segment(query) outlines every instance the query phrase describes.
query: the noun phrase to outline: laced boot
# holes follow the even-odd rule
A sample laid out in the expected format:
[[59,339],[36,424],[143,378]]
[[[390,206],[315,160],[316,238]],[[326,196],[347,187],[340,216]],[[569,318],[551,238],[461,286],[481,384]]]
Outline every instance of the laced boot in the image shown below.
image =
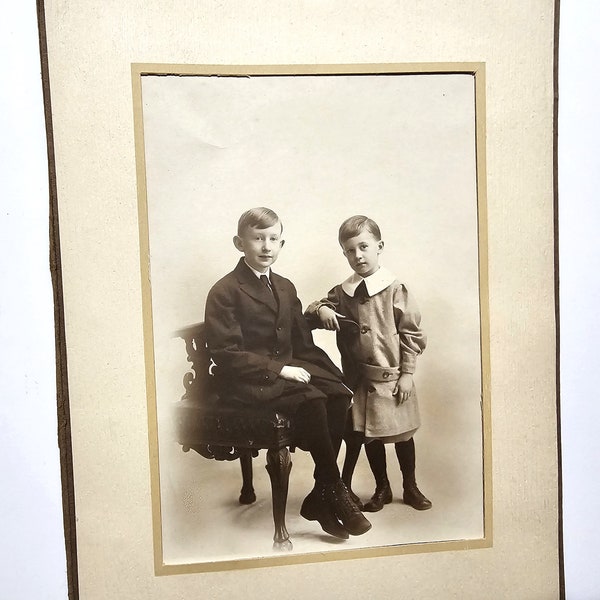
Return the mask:
[[377,484],[376,489],[370,500],[364,505],[364,511],[369,512],[377,512],[383,509],[384,505],[392,502],[393,497],[391,488],[389,482],[387,479]]
[[355,493],[353,491],[350,486],[346,485],[348,492],[348,493],[351,499],[360,511],[364,511],[364,506],[359,496]]
[[364,534],[371,528],[371,524],[364,516],[358,507],[352,500],[346,487],[341,479],[334,484],[328,485],[325,494],[335,514],[347,531],[352,535],[358,536]]
[[362,512],[363,509],[363,504],[361,500],[358,495],[353,492],[350,482],[343,478],[342,479],[348,491],[348,493],[351,499]]
[[302,517],[310,521],[318,521],[323,531],[335,537],[342,539],[348,539],[349,535],[347,530],[337,519],[331,506],[326,497],[327,488],[326,484],[316,483],[314,488],[304,500],[301,507],[300,514]]
[[412,438],[403,442],[397,442],[394,446],[403,478],[403,486],[404,490],[403,497],[404,503],[418,510],[427,510],[432,507],[432,503],[421,493],[416,484],[415,473],[416,462],[415,457],[415,446],[414,439]]
[[415,478],[404,480],[404,490],[403,497],[404,503],[412,507],[417,510],[429,510],[432,506],[432,502],[424,496],[417,486]]

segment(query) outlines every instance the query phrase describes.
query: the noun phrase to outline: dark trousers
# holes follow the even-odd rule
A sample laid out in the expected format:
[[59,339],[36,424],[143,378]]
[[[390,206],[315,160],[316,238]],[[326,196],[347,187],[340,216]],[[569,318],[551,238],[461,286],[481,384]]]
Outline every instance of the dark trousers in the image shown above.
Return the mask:
[[300,447],[310,452],[315,464],[314,479],[320,483],[334,483],[341,478],[336,460],[341,444],[344,429],[345,417],[348,407],[348,398],[344,396],[323,397],[310,397],[300,404],[296,412],[295,419]]
[[342,385],[336,382],[314,378],[309,385],[287,381],[282,395],[272,404],[279,406],[284,413],[294,417],[295,427],[295,440],[298,447],[309,452],[315,464],[314,475],[315,480],[320,483],[333,483],[340,479],[340,475],[336,460],[341,444],[346,421],[347,412],[350,401],[350,395]]

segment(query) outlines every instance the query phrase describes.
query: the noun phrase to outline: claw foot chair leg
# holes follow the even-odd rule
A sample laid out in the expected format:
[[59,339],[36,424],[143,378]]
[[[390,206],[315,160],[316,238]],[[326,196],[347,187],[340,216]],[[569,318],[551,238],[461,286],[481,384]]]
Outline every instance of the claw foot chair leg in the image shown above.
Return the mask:
[[292,550],[292,545],[285,523],[285,515],[288,491],[289,477],[292,464],[289,450],[286,446],[280,449],[269,449],[267,452],[267,461],[266,468],[271,479],[272,493],[273,515],[275,530],[273,548],[279,550]]

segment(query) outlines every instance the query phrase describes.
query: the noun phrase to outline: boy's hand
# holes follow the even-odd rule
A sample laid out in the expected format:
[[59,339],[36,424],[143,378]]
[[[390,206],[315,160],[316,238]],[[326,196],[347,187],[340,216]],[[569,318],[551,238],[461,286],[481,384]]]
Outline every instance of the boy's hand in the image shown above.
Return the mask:
[[299,367],[290,366],[286,365],[281,370],[279,374],[280,377],[286,380],[308,384],[310,381],[311,377],[310,373],[303,368]]
[[344,315],[340,314],[336,312],[331,308],[327,306],[321,306],[317,313],[324,328],[328,330],[332,330],[339,331],[340,327],[338,322],[337,317],[345,318]]
[[412,374],[408,373],[403,373],[400,377],[393,392],[393,395],[398,397],[399,402],[402,403],[407,400],[412,390],[413,384],[413,378]]

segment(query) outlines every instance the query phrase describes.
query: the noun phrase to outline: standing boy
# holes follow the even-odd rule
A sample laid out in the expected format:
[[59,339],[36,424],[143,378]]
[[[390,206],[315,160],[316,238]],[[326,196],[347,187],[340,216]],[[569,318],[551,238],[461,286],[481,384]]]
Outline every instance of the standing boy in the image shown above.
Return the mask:
[[[310,305],[306,316],[317,318],[324,329],[337,330],[337,341],[346,382],[355,391],[352,411],[353,433],[346,437],[347,450],[342,477],[351,491],[351,480],[363,440],[368,460],[376,482],[375,492],[363,509],[375,513],[392,501],[392,492],[387,475],[385,443],[393,443],[403,478],[403,501],[417,510],[427,510],[433,505],[418,489],[415,476],[415,448],[413,436],[420,424],[416,393],[413,378],[417,358],[426,347],[426,337],[420,326],[421,316],[414,300],[404,284],[400,283],[392,273],[378,264],[384,245],[378,225],[367,216],[357,215],[346,219],[340,227],[338,239],[347,260],[354,273],[330,291],[327,299]],[[351,493],[358,504],[359,499]]]
[[342,480],[336,463],[351,395],[341,381],[341,374],[325,353],[314,344],[311,332],[305,320],[294,285],[288,280],[272,272],[271,268],[284,244],[282,223],[276,213],[267,208],[254,208],[245,212],[239,219],[237,235],[233,239],[235,247],[244,254],[235,269],[216,283],[207,297],[205,320],[208,348],[216,366],[214,371],[217,387],[221,392],[242,402],[269,407],[295,419],[298,446],[310,452],[315,464],[314,475],[315,485],[302,504],[301,515],[309,520],[316,520],[327,533],[343,539],[364,533],[372,527],[350,496]]

